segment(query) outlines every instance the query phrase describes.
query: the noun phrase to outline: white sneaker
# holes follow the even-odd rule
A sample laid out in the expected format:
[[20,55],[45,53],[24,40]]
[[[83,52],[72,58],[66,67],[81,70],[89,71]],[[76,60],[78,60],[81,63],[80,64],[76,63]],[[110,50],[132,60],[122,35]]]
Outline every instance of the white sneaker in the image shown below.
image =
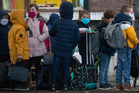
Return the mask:
[[139,78],[136,82],[136,84],[139,88]]
[[131,86],[133,86],[134,82],[132,78],[130,81]]

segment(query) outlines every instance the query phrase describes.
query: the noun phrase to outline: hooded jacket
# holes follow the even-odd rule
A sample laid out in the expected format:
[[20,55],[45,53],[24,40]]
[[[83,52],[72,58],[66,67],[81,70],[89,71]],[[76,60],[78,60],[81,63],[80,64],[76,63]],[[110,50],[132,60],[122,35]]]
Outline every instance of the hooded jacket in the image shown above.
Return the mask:
[[[135,48],[133,47],[139,43],[138,39],[136,35],[136,33],[133,26],[128,24],[121,24],[121,26],[124,36],[125,39],[127,39],[128,47],[131,48]],[[131,17],[123,13],[119,13],[115,16],[114,21],[117,23],[124,21],[127,21],[131,23],[132,25],[131,18]],[[127,47],[127,44],[125,44],[125,47]]]
[[56,20],[60,18],[60,16],[58,14],[52,13],[50,16],[48,24],[48,29],[51,30],[53,24]]
[[135,22],[134,27],[137,34],[138,40],[139,38],[139,0],[133,0],[133,7],[135,18]]
[[[51,29],[53,24],[56,20],[60,18],[60,16],[58,14],[52,13],[50,16],[48,24],[48,26],[49,32]],[[53,47],[54,37],[50,37],[51,39],[51,44]]]
[[29,58],[29,52],[28,43],[28,39],[26,29],[27,31],[28,27],[25,22],[24,17],[24,10],[15,10],[13,11],[12,11],[10,15],[10,19],[13,25],[8,34],[8,41],[10,52],[10,54],[11,64],[15,64],[15,63],[17,59],[18,55],[22,55],[23,60],[28,60]]
[[39,19],[35,17],[34,18],[30,18],[29,16],[27,24],[31,30],[33,34],[34,35],[32,37],[30,37],[28,32],[28,37],[29,51],[30,57],[35,57],[42,56],[47,53],[46,47],[44,41],[47,37],[48,38],[49,35],[47,26],[45,25],[47,24],[44,24],[42,30],[42,35],[40,32],[40,23]]
[[[10,25],[9,27],[7,23],[7,25],[2,25],[0,22],[0,55],[9,55],[9,51],[8,40],[8,33],[10,29]],[[4,11],[0,11],[0,21],[5,14],[9,16],[9,14],[8,13]],[[10,19],[9,18],[9,20],[10,20]]]
[[[101,39],[101,45],[100,46],[101,50],[100,51],[102,52],[110,55],[113,56],[116,51],[116,49],[109,46],[106,41],[102,38]],[[102,16],[102,21],[99,22],[98,25],[97,25],[95,30],[96,30],[103,31],[99,29],[104,28],[106,28],[109,23],[108,19],[107,19],[103,17]],[[102,32],[100,35],[100,37],[104,37],[104,33]]]
[[59,10],[61,18],[61,19],[56,20],[54,24],[53,23],[52,28],[49,33],[51,35],[49,36],[55,37],[53,46],[52,47],[52,51],[56,56],[64,58],[68,58],[72,57],[72,51],[76,46],[79,42],[80,38],[80,34],[77,23],[73,21],[72,22],[73,14],[73,4],[69,2],[65,1],[67,2],[63,2],[60,6],[60,10]]

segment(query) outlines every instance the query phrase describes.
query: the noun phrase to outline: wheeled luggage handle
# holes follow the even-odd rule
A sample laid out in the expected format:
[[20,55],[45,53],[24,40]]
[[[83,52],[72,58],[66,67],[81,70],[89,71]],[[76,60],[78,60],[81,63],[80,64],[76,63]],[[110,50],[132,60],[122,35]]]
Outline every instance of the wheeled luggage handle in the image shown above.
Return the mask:
[[86,62],[88,65],[88,33],[86,31]]

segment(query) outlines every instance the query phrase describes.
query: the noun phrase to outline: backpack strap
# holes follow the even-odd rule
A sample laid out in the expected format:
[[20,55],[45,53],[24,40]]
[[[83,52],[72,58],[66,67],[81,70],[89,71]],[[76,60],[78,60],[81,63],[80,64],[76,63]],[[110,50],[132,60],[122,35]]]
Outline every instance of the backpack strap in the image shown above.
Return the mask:
[[[39,28],[40,33],[42,34],[43,27],[45,22],[44,21],[40,21]],[[49,39],[48,37],[45,41],[44,39],[45,47],[46,45],[46,50],[49,51]]]
[[41,35],[42,33],[43,27],[45,22],[44,21],[40,21],[39,28]]
[[29,19],[27,17],[26,22],[27,25]]
[[132,25],[130,22],[126,21],[119,22],[120,26],[122,24],[127,24]]

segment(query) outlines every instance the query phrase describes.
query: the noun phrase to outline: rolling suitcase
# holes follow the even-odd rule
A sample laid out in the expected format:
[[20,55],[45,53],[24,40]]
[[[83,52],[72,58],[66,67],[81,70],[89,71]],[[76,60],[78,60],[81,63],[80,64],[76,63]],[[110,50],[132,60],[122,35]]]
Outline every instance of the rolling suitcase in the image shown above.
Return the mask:
[[86,63],[88,64],[84,65],[81,65],[77,67],[73,68],[72,73],[70,75],[71,79],[70,81],[70,85],[73,90],[81,90],[96,89],[97,87],[97,69],[98,68],[94,67],[94,63],[92,61],[93,59],[91,53],[91,35],[88,35],[86,32]]

